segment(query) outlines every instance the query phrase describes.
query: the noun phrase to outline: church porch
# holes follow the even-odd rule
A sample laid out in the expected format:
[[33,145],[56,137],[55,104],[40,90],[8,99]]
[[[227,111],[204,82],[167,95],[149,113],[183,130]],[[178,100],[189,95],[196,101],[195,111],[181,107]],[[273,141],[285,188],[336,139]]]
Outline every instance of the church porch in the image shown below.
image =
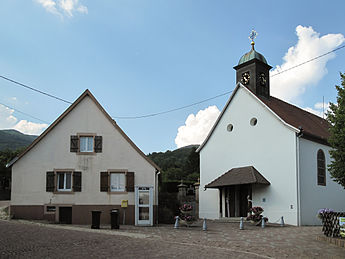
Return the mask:
[[270,185],[270,182],[263,176],[252,166],[246,166],[248,167],[234,168],[230,170],[205,186],[205,188],[215,188],[219,190],[219,214],[221,218],[242,217],[247,217],[248,211],[252,205],[252,190],[255,186],[260,185]]

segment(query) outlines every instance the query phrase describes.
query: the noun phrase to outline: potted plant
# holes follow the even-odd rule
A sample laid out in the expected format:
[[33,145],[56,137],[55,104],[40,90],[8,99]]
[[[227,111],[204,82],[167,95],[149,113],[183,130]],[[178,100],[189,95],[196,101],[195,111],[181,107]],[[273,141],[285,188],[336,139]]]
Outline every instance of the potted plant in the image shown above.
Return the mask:
[[181,222],[186,224],[186,226],[189,226],[195,222],[195,216],[193,214],[193,208],[191,204],[184,203],[179,209],[180,210],[180,214],[179,218]]
[[247,221],[251,221],[252,223],[256,225],[260,225],[262,220],[265,220],[265,222],[269,221],[267,217],[262,217],[264,216],[260,214],[264,211],[262,207],[257,206],[249,209],[250,214],[246,219]]

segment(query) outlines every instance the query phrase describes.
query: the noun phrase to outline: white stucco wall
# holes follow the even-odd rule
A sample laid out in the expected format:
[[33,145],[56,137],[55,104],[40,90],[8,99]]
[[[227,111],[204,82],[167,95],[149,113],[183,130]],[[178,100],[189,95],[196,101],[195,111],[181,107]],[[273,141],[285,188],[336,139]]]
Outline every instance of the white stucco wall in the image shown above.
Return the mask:
[[320,144],[301,138],[300,141],[300,170],[301,192],[301,221],[302,225],[320,225],[321,221],[316,217],[318,209],[329,208],[335,211],[345,211],[345,191],[343,187],[332,180],[326,167],[326,186],[317,185],[317,153],[319,149],[322,149],[325,155],[326,165],[330,163],[331,159],[329,153],[330,147]]
[[[11,205],[39,205],[46,204],[50,202],[54,204],[71,204],[86,205],[97,204],[101,205],[120,204],[122,200],[128,200],[129,205],[134,205],[134,191],[127,194],[109,194],[106,192],[100,192],[100,172],[110,169],[125,169],[129,171],[135,172],[135,185],[155,186],[155,168],[144,159],[126,140],[110,122],[92,100],[88,95],[34,147],[18,161],[12,166],[12,190]],[[46,191],[46,172],[55,170],[53,169],[71,169],[82,172],[82,192],[76,192],[73,194],[54,194]],[[94,133],[103,137],[103,148],[102,153],[97,153],[94,155],[82,155],[70,152],[70,136],[78,133]]]
[[[270,112],[250,93],[244,88],[240,87],[227,108],[210,138],[204,147],[200,150],[200,208],[199,212],[200,216],[212,219],[216,219],[220,217],[219,212],[219,198],[218,189],[208,189],[204,192],[204,186],[232,168],[247,166],[253,166],[272,184],[269,186],[253,186],[252,194],[253,206],[262,206],[266,212],[262,213],[272,222],[277,220],[284,215],[285,223],[297,225],[297,198],[296,175],[296,139],[295,132],[289,128]],[[258,121],[256,126],[251,126],[250,121],[254,116]],[[227,126],[229,123],[233,124],[233,132],[227,132]],[[264,197],[267,202],[262,202]]]

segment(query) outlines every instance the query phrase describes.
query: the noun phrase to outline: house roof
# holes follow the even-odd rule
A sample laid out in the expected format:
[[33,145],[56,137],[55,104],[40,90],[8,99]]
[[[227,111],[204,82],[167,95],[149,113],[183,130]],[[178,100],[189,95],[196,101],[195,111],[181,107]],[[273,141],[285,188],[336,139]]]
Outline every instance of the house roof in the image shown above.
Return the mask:
[[134,143],[124,132],[104,109],[88,89],[86,89],[83,94],[64,111],[46,130],[38,137],[20,154],[15,158],[7,165],[5,166],[9,167],[16,163],[19,160],[27,153],[37,144],[61,121],[87,96],[91,98],[91,99],[101,111],[110,122],[119,132],[132,147],[149,163],[153,166],[156,170],[161,171],[161,169],[141,151]]
[[236,87],[233,92],[216,121],[208,135],[204,141],[196,151],[197,153],[205,146],[219,122],[239,88],[241,87],[246,90],[251,94],[269,110],[281,120],[285,124],[291,127],[298,132],[299,132],[301,137],[317,142],[322,144],[329,145],[327,140],[329,136],[328,127],[329,129],[329,124],[326,120],[293,105],[285,102],[277,98],[270,96],[269,98],[259,97],[252,92],[251,90],[244,86],[240,83],[237,83]]
[[205,184],[205,188],[217,188],[221,187],[234,185],[251,184],[257,184],[270,185],[270,182],[263,176],[252,166],[245,166],[247,167],[234,168],[225,173],[210,183],[206,185]]

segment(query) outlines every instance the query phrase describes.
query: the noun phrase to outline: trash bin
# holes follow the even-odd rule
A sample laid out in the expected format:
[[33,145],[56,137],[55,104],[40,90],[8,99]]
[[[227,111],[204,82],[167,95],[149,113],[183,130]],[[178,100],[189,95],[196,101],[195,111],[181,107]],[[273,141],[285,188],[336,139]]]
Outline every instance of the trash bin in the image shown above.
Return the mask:
[[119,215],[119,209],[112,209],[110,213],[111,215],[111,229],[119,229],[119,224],[120,220]]
[[91,228],[94,229],[99,229],[100,227],[100,219],[101,211],[97,211],[96,210],[92,211],[92,223]]

